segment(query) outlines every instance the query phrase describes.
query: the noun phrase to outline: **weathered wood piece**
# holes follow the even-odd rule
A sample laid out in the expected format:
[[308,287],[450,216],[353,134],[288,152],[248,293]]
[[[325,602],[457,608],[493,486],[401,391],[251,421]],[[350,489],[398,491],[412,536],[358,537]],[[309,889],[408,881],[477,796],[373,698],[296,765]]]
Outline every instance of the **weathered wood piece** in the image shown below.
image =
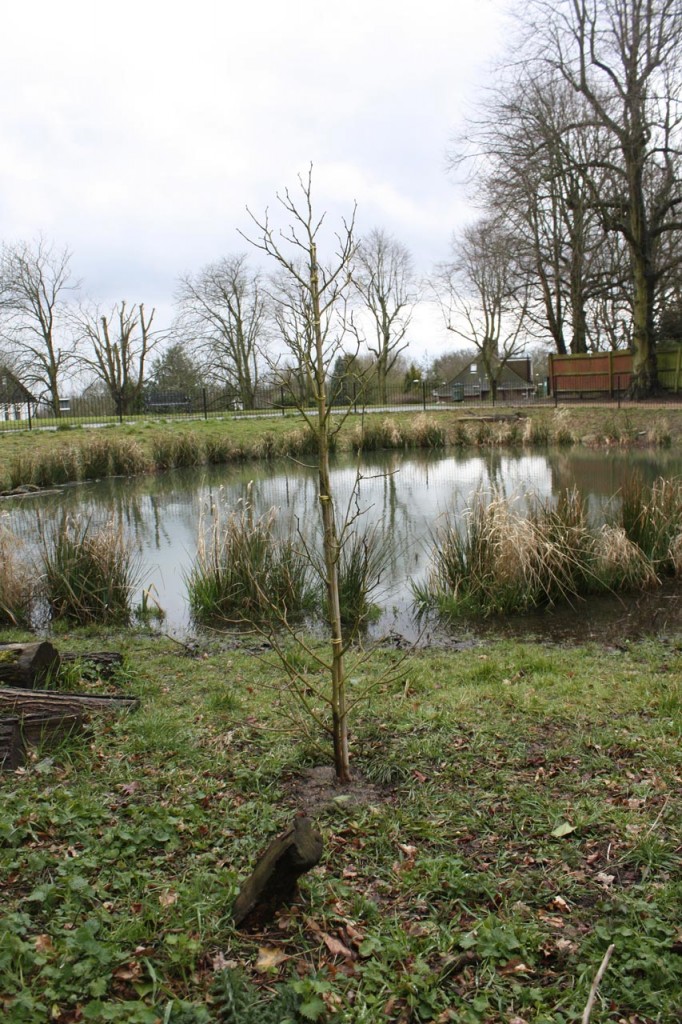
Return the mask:
[[33,713],[47,713],[63,715],[81,715],[91,712],[97,713],[136,709],[139,705],[139,699],[134,697],[113,695],[109,696],[98,696],[76,693],[65,693],[57,691],[42,691],[13,688],[0,688],[0,715],[27,715]]
[[19,644],[0,644],[0,685],[20,687],[30,689],[44,685],[47,679],[58,671],[60,663],[59,653],[53,645],[45,640],[37,643]]
[[24,759],[24,745],[20,727],[20,719],[16,716],[0,719],[0,770],[14,770],[22,764]]
[[53,747],[68,737],[82,730],[84,719],[82,715],[71,715],[38,713],[22,716],[11,716],[0,719],[0,770],[13,770],[19,767],[25,762],[27,748],[37,746]]
[[259,926],[272,918],[280,907],[291,902],[296,896],[298,878],[319,863],[323,848],[322,837],[307,817],[297,817],[292,828],[273,840],[259,860],[251,876],[244,881],[233,907],[232,916],[235,924],[244,927]]

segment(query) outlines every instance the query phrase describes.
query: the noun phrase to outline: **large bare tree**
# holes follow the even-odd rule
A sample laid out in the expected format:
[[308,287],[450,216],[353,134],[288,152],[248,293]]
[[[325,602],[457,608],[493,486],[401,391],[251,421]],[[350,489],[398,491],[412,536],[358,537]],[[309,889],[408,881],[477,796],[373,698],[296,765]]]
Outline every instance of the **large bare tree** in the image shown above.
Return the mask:
[[522,352],[526,340],[524,332],[528,307],[528,282],[517,261],[515,239],[496,218],[484,218],[466,228],[453,239],[453,259],[441,267],[433,282],[446,328],[475,349],[489,382],[494,399],[500,376],[508,361]]
[[162,339],[162,334],[151,331],[155,310],[147,315],[143,304],[129,306],[123,301],[106,314],[102,313],[97,307],[82,305],[75,317],[76,329],[83,342],[83,348],[80,360],[104,386],[112,400],[119,415],[140,411],[148,357]]
[[60,391],[63,375],[74,362],[76,345],[69,331],[65,309],[69,294],[79,287],[70,270],[71,252],[66,248],[60,249],[40,238],[35,243],[21,242],[3,247],[0,257],[0,316],[14,371],[29,388],[40,390],[49,399],[55,418],[61,415]]
[[355,288],[372,320],[375,340],[366,343],[376,362],[378,400],[384,404],[387,400],[387,379],[400,354],[407,346],[406,336],[418,295],[411,255],[406,247],[382,229],[376,228],[360,241],[356,249],[352,270]]
[[197,347],[209,376],[230,386],[244,409],[253,409],[259,380],[261,354],[267,339],[267,304],[259,272],[249,269],[246,254],[237,254],[206,265],[197,275],[186,275],[180,280],[177,295],[179,310],[174,330],[177,337]]
[[630,260],[633,327],[633,396],[646,396],[656,390],[658,384],[654,324],[657,284],[667,272],[665,236],[682,228],[680,209],[682,191],[677,162],[682,133],[682,78],[679,73],[682,54],[682,0],[532,0],[533,34],[543,48],[537,58],[561,76],[586,102],[591,123],[597,125],[607,136],[610,145],[600,161],[600,170],[606,172],[599,185],[593,184],[592,199],[607,229],[620,232],[627,242]]

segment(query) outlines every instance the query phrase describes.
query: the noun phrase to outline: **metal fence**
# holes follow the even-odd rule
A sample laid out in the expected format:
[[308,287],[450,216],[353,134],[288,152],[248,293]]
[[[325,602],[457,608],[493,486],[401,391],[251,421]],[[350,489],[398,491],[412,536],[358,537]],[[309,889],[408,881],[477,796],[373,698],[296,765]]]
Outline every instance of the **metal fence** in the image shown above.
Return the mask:
[[[350,381],[329,390],[333,411],[360,414],[374,412],[396,413],[468,408],[482,410],[495,408],[522,409],[545,406],[590,405],[633,407],[640,405],[682,405],[682,388],[668,388],[646,401],[630,398],[631,374],[618,375],[608,380],[597,374],[571,374],[534,384],[510,385],[502,380],[493,392],[486,381],[437,383],[425,381],[413,382],[409,388],[389,387],[384,394]],[[183,391],[150,389],[137,407],[131,408],[106,396],[76,396],[61,400],[58,414],[49,402],[0,401],[0,432],[16,430],[58,430],[82,426],[97,427],[126,422],[226,419],[298,415],[298,404],[287,388],[273,385],[259,388],[243,398],[233,390],[205,387]],[[301,403],[314,409],[314,400],[309,398]]]

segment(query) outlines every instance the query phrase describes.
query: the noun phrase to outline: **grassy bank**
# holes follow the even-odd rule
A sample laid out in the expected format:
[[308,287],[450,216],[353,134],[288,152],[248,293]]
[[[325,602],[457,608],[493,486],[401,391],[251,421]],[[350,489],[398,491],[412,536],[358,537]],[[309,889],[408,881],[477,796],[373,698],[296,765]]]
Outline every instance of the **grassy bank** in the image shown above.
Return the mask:
[[[331,1022],[565,1022],[579,1020],[605,949],[616,944],[590,1019],[673,1024],[682,1009],[680,906],[680,639],[643,642],[605,650],[495,642],[461,653],[433,650],[410,655],[397,679],[376,692],[354,722],[353,766],[358,782],[342,801],[320,791],[319,767],[326,763],[308,742],[284,732],[278,671],[259,641],[224,639],[190,651],[166,639],[89,632],[60,636],[61,649],[125,649],[128,664],[112,687],[141,696],[141,709],[127,718],[93,721],[88,734],[0,779],[0,969],[2,1018],[14,1024],[52,1020],[191,1024],[283,1020]],[[258,934],[240,934],[230,925],[230,904],[259,852],[302,806],[310,811],[325,838],[324,862],[302,882],[302,902]],[[239,1017],[228,1011],[235,969],[247,984]],[[377,677],[399,654],[378,651],[365,671]]]
[[[295,416],[185,423],[145,421],[97,430],[84,428],[61,431],[0,432],[0,491],[28,485],[47,487],[74,481],[143,473],[177,467],[224,463],[289,455],[295,457],[311,455],[311,436]],[[380,414],[349,418],[338,435],[339,450],[457,446],[539,447],[549,444],[628,445],[678,445],[682,443],[682,409],[665,410],[644,408],[623,410],[587,408],[556,409],[534,409],[522,414],[476,410],[438,411],[426,414],[404,413],[387,416]]]

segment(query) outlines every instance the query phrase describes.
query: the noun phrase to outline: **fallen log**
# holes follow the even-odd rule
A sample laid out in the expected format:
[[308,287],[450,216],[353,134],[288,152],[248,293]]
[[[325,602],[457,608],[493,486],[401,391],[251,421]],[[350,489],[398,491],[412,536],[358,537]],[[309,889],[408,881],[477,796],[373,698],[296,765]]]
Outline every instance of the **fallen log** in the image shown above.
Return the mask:
[[56,675],[60,665],[60,656],[55,647],[47,641],[23,644],[17,643],[0,645],[0,686],[14,686],[29,689],[45,685],[50,677]]
[[11,688],[0,688],[0,715],[17,715],[24,716],[33,713],[48,713],[64,715],[81,715],[91,712],[97,713],[136,709],[139,705],[139,699],[131,696],[105,695],[95,695],[76,693],[65,693],[58,691],[42,691]]
[[322,837],[307,817],[297,817],[292,828],[272,841],[258,861],[252,874],[243,883],[233,906],[232,915],[235,925],[246,927],[260,926],[272,918],[280,907],[291,902],[296,895],[298,878],[319,863],[323,848]]

